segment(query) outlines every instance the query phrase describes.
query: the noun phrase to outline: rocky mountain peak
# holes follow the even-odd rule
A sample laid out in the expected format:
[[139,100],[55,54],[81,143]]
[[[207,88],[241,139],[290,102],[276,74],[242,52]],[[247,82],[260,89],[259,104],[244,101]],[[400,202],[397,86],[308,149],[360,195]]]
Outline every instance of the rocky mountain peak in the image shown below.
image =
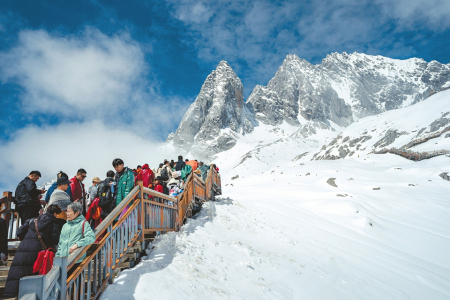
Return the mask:
[[199,94],[184,116],[176,132],[170,136],[170,140],[177,147],[186,152],[192,151],[202,157],[214,154],[218,152],[226,150],[234,146],[238,135],[247,133],[253,131],[253,125],[252,114],[245,105],[243,95],[243,86],[241,81],[234,71],[226,61],[221,61],[215,70],[208,75],[201,89]]

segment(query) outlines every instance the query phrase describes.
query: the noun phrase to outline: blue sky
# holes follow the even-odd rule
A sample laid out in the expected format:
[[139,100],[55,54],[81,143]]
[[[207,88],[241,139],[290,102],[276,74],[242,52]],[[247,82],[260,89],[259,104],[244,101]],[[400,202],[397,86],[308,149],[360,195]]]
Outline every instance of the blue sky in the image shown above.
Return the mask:
[[[293,53],[313,63],[319,63],[330,52],[357,52],[403,59],[414,57],[450,63],[450,1],[440,0],[372,0],[352,1],[348,0],[320,1],[152,1],[136,0],[28,1],[16,0],[12,1],[0,1],[0,82],[1,103],[0,134],[0,153],[4,158],[3,166],[21,174],[31,167],[21,168],[10,161],[9,153],[18,151],[19,144],[44,147],[40,154],[53,153],[48,144],[38,137],[58,137],[62,139],[71,134],[61,130],[69,128],[78,132],[85,128],[86,138],[82,141],[64,141],[68,152],[79,147],[88,154],[89,148],[80,145],[91,145],[96,135],[115,136],[116,130],[157,143],[163,141],[168,133],[175,130],[189,104],[193,102],[207,76],[222,59],[228,61],[243,82],[246,98],[256,84],[265,85],[273,76],[287,54]],[[34,161],[43,159],[24,150],[13,158],[19,160],[28,155]],[[91,129],[94,124],[106,133]],[[8,185],[0,180],[0,187]]]

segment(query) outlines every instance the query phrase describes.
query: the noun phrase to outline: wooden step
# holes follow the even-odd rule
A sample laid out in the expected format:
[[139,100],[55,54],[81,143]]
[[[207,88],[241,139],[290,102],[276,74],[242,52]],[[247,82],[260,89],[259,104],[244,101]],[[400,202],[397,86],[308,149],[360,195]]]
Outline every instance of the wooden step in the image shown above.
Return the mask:
[[0,287],[4,287],[6,285],[7,275],[4,275],[0,276]]
[[0,276],[7,276],[10,268],[9,266],[1,266],[0,269]]

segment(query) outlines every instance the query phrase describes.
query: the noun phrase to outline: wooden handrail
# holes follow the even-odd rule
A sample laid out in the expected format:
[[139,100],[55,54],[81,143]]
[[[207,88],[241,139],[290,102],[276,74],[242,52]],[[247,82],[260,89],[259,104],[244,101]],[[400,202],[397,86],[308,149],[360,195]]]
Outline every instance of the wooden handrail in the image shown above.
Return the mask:
[[[49,280],[45,285],[49,287],[47,292],[43,294],[39,293],[39,298],[46,299],[50,291],[53,293],[61,287],[59,299],[66,299],[66,289],[70,299],[96,299],[101,293],[105,285],[112,280],[112,275],[114,271],[126,257],[127,253],[137,241],[143,242],[145,247],[144,234],[157,231],[162,232],[175,231],[179,230],[191,208],[192,202],[207,201],[214,184],[220,186],[220,176],[212,167],[205,182],[199,177],[191,173],[186,180],[183,193],[177,198],[166,195],[144,187],[141,181],[133,189],[94,231],[96,240],[100,240],[99,242],[79,248],[67,257],[55,258],[57,262],[61,259],[61,270],[60,275],[48,276]],[[67,279],[67,273],[75,264],[89,249],[93,250],[80,264]],[[153,196],[164,201],[159,202],[144,198],[145,194]],[[93,284],[84,285],[85,279],[93,275]],[[127,211],[115,224],[114,222],[128,205]],[[166,201],[174,202],[174,206],[168,205]]]

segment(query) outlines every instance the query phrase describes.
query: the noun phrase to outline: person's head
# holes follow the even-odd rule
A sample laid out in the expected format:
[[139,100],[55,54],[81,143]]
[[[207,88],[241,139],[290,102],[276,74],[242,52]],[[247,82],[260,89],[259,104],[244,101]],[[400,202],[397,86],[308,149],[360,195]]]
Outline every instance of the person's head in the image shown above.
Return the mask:
[[67,174],[62,171],[61,171],[57,174],[57,178],[59,178],[64,177],[68,179],[69,178]]
[[76,219],[82,212],[82,204],[78,202],[73,202],[67,206],[67,210],[66,212],[67,216],[67,220],[70,221]]
[[183,160],[183,156],[179,155],[178,158],[179,161],[182,161]]
[[141,165],[138,165],[136,169],[137,169],[138,172],[141,171],[142,167]]
[[170,165],[170,162],[166,160],[164,163],[166,165]]
[[76,178],[78,181],[82,181],[86,178],[87,174],[87,172],[83,169],[82,168],[78,170],[77,173]]
[[119,173],[123,171],[124,167],[124,163],[122,159],[117,158],[113,160],[112,164],[115,170]]
[[164,164],[162,163],[160,163],[159,166],[159,168],[162,168]]
[[185,159],[185,162],[188,162],[189,160],[190,159]]
[[61,190],[65,191],[67,190],[70,183],[70,182],[67,178],[63,177],[61,177],[57,179],[57,188]]
[[196,159],[195,161],[198,163],[198,161]]
[[92,182],[93,186],[97,186],[101,181],[99,177],[94,177],[92,180]]
[[109,177],[114,178],[115,173],[113,173],[115,172],[111,170],[106,173],[106,177]]
[[199,165],[202,166],[203,164],[203,162],[199,162]]
[[56,204],[52,204],[47,207],[47,213],[53,214],[55,217],[61,213],[62,211],[60,207]]
[[36,182],[40,179],[41,175],[42,174],[38,171],[32,171],[28,174],[30,175],[28,176],[32,181]]

